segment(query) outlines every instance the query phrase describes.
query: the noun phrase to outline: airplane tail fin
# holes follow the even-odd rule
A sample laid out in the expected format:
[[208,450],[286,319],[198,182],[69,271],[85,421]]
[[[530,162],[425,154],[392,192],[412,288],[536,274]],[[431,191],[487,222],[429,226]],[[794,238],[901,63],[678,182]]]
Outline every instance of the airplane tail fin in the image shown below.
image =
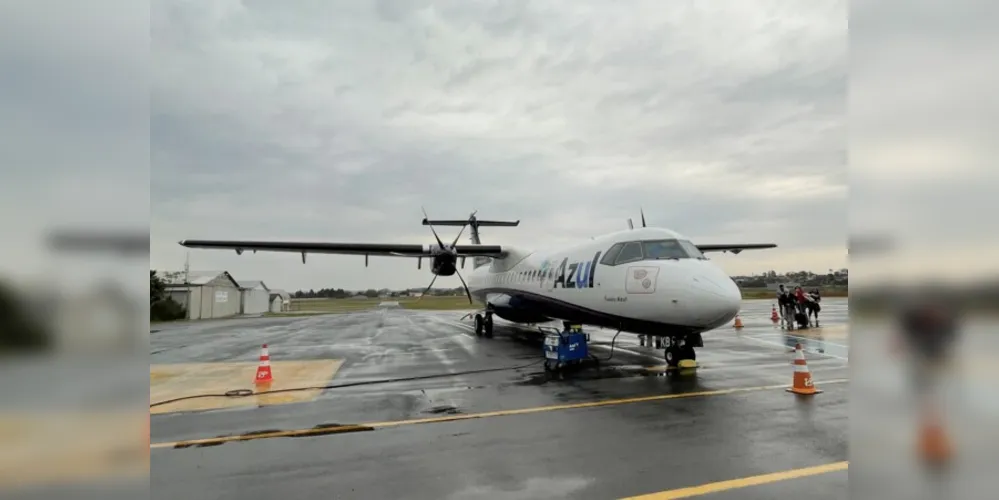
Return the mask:
[[[481,241],[478,229],[481,227],[514,227],[519,226],[520,221],[479,220],[475,216],[475,211],[466,220],[431,220],[424,218],[422,222],[423,225],[443,226],[451,226],[460,227],[469,226],[471,234],[471,243],[478,245]],[[487,257],[475,257],[473,260],[473,268],[479,267],[488,263],[490,259]]]

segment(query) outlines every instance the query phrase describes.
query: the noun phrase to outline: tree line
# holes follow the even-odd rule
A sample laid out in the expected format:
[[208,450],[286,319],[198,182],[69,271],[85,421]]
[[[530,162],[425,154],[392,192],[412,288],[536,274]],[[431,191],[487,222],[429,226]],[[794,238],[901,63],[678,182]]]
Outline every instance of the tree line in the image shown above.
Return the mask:
[[156,270],[150,270],[150,321],[169,321],[187,318],[187,312],[185,307],[167,294],[166,289],[166,283]]
[[744,276],[733,276],[734,280],[743,288],[764,288],[769,285],[783,283],[793,283],[807,287],[849,287],[848,273],[847,269],[834,270],[830,269],[827,273],[815,273],[811,271],[796,271],[781,273],[771,270],[760,275]]

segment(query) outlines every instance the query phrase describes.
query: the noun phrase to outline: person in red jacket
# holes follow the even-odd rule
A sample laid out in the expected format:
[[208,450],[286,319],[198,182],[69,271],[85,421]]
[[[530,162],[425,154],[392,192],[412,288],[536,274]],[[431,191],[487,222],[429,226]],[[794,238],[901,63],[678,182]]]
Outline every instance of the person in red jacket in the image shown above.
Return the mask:
[[803,290],[800,286],[796,286],[794,292],[796,302],[798,307],[798,311],[804,314],[806,313],[805,307],[805,303],[806,299],[805,294]]

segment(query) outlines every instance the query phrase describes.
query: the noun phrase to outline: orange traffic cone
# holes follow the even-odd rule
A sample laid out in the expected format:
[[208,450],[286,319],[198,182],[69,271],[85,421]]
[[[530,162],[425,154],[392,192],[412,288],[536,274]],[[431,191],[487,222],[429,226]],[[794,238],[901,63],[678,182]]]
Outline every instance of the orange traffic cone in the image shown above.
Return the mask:
[[255,384],[263,384],[272,382],[273,380],[268,349],[268,347],[265,343],[262,347],[259,364],[256,373],[255,380]]
[[771,319],[774,323],[778,322],[780,318],[775,306],[772,308]]
[[921,424],[919,440],[920,453],[923,459],[929,463],[938,465],[946,461],[951,457],[952,451],[949,440],[948,440],[942,424],[937,416],[931,415],[927,418],[924,418]]
[[795,347],[796,358],[793,362],[794,366],[793,383],[791,388],[786,389],[787,392],[804,395],[812,395],[821,393],[822,391],[815,388],[810,371],[807,366],[802,347],[799,342]]
[[739,329],[743,328],[743,324],[741,318],[737,315],[734,321],[734,328]]

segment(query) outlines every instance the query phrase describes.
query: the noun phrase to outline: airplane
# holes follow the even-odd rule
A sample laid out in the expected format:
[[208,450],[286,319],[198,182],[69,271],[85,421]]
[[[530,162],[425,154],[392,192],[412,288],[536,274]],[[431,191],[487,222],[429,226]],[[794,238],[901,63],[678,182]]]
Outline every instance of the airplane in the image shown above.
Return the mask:
[[[422,269],[423,258],[429,259],[432,277],[428,293],[439,276],[458,275],[471,305],[476,298],[485,306],[474,315],[476,336],[493,338],[493,315],[514,323],[532,325],[561,320],[566,324],[597,326],[661,340],[667,365],[675,368],[683,359],[696,359],[695,347],[704,347],[701,334],[732,321],[741,310],[741,290],[723,270],[703,256],[707,252],[730,252],[737,254],[744,250],[775,248],[777,244],[694,244],[686,237],[670,229],[647,227],[642,210],[642,227],[636,229],[629,218],[628,228],[568,246],[532,250],[506,245],[481,244],[480,227],[517,227],[521,221],[478,220],[474,212],[465,220],[430,220],[424,209],[423,225],[430,226],[437,243],[427,244],[291,242],[228,240],[182,240],[178,244],[190,248],[235,250],[240,256],[245,250],[300,253],[304,265],[308,253],[364,255],[367,268],[370,255],[417,258],[417,269]],[[450,246],[442,241],[433,226],[461,226],[461,230]],[[466,258],[473,259],[473,270],[467,282],[458,270],[458,261],[464,270]],[[472,245],[456,244],[465,228],[470,227]]]

